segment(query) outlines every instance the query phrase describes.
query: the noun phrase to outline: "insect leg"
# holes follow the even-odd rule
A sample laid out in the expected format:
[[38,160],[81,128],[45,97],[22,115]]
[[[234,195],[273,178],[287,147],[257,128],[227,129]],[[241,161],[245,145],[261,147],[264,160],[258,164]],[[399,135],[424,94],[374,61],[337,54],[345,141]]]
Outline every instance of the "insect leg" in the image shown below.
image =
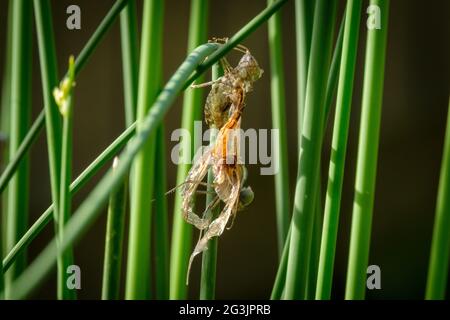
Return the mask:
[[181,187],[187,184],[192,184],[196,183],[196,184],[208,187],[208,186],[215,187],[215,185],[213,184],[201,181],[189,180],[187,180],[183,182],[171,189],[166,192],[165,195],[168,195],[174,192]]
[[[245,54],[245,53],[249,52],[248,48],[240,44],[237,44],[236,47],[232,48],[235,50]],[[229,41],[229,39],[228,37],[224,38],[216,38],[214,36],[210,42],[213,42],[225,44]]]
[[211,81],[203,83],[197,84],[191,84],[190,87],[194,89],[199,88],[201,88],[213,85],[215,83],[221,80],[221,77],[218,78],[218,79]]
[[231,72],[233,68],[226,58],[224,57],[220,59],[220,61],[222,68],[224,72],[224,74],[226,74]]

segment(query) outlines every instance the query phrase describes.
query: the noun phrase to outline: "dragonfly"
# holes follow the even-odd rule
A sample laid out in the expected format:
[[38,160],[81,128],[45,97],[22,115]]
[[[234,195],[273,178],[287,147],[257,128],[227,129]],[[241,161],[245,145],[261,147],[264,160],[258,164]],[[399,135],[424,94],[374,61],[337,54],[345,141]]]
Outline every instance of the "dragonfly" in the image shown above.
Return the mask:
[[[182,213],[185,220],[200,230],[200,238],[191,254],[188,267],[187,285],[191,266],[195,256],[206,250],[210,239],[221,235],[232,217],[232,225],[238,211],[242,210],[253,201],[254,195],[251,187],[242,186],[246,180],[246,171],[239,154],[239,136],[242,114],[245,107],[245,95],[252,91],[254,82],[261,78],[263,71],[259,66],[257,61],[246,47],[239,45],[234,48],[243,54],[237,66],[233,68],[225,57],[221,59],[220,63],[224,71],[224,75],[215,80],[190,86],[194,88],[199,88],[211,86],[204,108],[205,122],[212,128],[219,129],[215,143],[206,149],[201,156],[197,159],[188,173],[185,182],[181,187],[182,205]],[[195,214],[193,207],[195,195],[200,185],[211,186],[203,181],[210,167],[214,177],[212,185],[216,196],[207,206],[202,215]],[[214,219],[207,213],[223,202],[223,208],[218,216]],[[215,38],[211,41],[218,43],[226,43],[227,39]]]

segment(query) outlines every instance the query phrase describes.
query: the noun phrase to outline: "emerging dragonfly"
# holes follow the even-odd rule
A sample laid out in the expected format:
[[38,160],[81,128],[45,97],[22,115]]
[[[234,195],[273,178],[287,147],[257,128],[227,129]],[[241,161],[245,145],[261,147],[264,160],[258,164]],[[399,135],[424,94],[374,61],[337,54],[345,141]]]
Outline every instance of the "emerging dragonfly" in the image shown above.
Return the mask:
[[[207,249],[207,243],[211,238],[221,235],[228,223],[230,217],[235,218],[237,211],[242,209],[253,201],[253,192],[250,187],[242,187],[245,180],[245,169],[239,159],[238,134],[240,128],[242,112],[245,106],[245,95],[253,90],[253,83],[261,77],[263,73],[257,62],[246,47],[239,45],[234,49],[244,54],[235,68],[231,67],[226,58],[222,58],[220,62],[225,74],[216,80],[198,85],[192,85],[193,89],[212,85],[205,104],[205,121],[210,127],[219,129],[215,144],[206,149],[202,156],[195,162],[188,174],[185,182],[181,187],[183,218],[201,231],[201,236],[190,258],[188,270],[188,278],[191,265],[195,256]],[[211,166],[214,178],[213,185],[216,196],[207,206],[201,217],[193,211],[194,196],[199,185],[209,186],[203,180]],[[221,213],[212,221],[207,213],[221,202],[225,203]],[[225,43],[228,39],[213,39],[212,42]]]

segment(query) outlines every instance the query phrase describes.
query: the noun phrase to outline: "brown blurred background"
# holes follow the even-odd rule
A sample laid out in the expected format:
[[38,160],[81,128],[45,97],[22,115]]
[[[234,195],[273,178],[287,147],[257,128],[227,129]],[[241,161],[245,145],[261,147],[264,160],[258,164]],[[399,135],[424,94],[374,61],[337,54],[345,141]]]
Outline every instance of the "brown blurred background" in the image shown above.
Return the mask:
[[[391,1],[376,196],[369,263],[380,265],[382,274],[382,290],[368,291],[368,299],[422,299],[424,293],[449,93],[449,23],[450,1]],[[233,228],[220,237],[217,273],[217,298],[269,298],[277,266],[275,213],[273,176],[260,176],[258,164],[249,167],[249,182],[255,193],[255,200],[248,210],[239,215]],[[74,133],[74,162],[73,175],[77,176],[124,128],[121,55],[119,25],[117,20],[77,79]],[[69,54],[78,54],[114,1],[110,0],[53,0],[52,4],[59,70],[62,76]],[[366,29],[366,14],[363,8],[350,132],[333,291],[334,298],[343,298],[347,263],[362,84]],[[290,0],[281,11],[282,16],[285,65],[291,194],[292,200],[297,158],[294,3]],[[243,122],[243,128],[271,128],[269,66],[267,39],[266,23],[250,36],[245,42],[266,72],[249,98]],[[104,214],[76,247],[76,262],[82,269],[82,288],[79,292],[80,299],[96,299],[100,298],[105,225]],[[167,0],[165,9],[164,50],[164,80],[168,79],[186,56],[189,1]],[[231,36],[266,6],[266,1],[211,0],[208,36]],[[34,221],[51,203],[45,134],[41,134],[31,153],[31,178],[30,221]],[[43,107],[37,47],[34,39],[33,64],[33,116],[37,115]],[[167,159],[175,142],[170,142],[170,133],[181,125],[181,97],[166,116]],[[82,30],[66,30],[66,7],[71,4],[80,5]],[[0,0],[0,72],[3,72],[7,1]],[[33,259],[52,237],[52,227],[47,227],[44,233],[31,244],[29,258]],[[33,297],[40,299],[55,298],[55,272]],[[190,298],[198,298],[199,260],[194,263],[190,292]],[[324,145],[322,172],[328,172],[331,124]],[[74,197],[74,208],[82,201],[98,180],[99,176]],[[168,186],[175,186],[176,166],[168,162]],[[337,24],[340,20],[345,2],[341,0]],[[231,62],[235,63],[239,56],[232,53]],[[168,197],[171,209],[173,196]],[[141,0],[138,6],[141,16]]]

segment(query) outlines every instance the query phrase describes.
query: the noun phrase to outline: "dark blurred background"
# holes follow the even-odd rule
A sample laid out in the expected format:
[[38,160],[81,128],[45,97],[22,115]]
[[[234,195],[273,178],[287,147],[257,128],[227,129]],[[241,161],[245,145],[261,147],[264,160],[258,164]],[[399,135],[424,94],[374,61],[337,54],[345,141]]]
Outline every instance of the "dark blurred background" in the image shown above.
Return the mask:
[[[373,299],[422,299],[424,294],[449,94],[449,1],[421,1],[391,0],[377,183],[369,264],[379,265],[382,273],[382,290],[368,291],[367,297]],[[269,298],[277,266],[275,211],[273,177],[259,175],[259,165],[249,166],[249,182],[255,193],[255,200],[248,210],[239,215],[233,228],[220,237],[217,270],[217,298]],[[119,22],[117,20],[77,79],[74,130],[74,177],[78,175],[108,144],[124,130],[124,122]],[[344,296],[358,136],[366,29],[366,0],[363,8],[351,123],[338,243],[333,296],[340,299]],[[70,54],[78,54],[114,1],[54,0],[52,4],[59,70],[62,77]],[[290,1],[282,10],[289,146],[291,200],[293,196],[297,160],[294,2]],[[255,92],[248,97],[242,128],[271,128],[269,65],[266,23],[244,41],[267,73],[255,86]],[[75,248],[76,262],[82,270],[82,288],[79,292],[80,299],[96,299],[100,298],[105,225],[104,214]],[[168,0],[165,8],[164,51],[164,79],[167,80],[186,56],[188,20],[190,1]],[[231,36],[266,6],[266,0],[228,1],[211,0],[208,36]],[[31,152],[31,177],[30,222],[35,221],[51,202],[45,134],[41,135]],[[37,47],[34,38],[33,61],[33,116],[37,115],[43,106]],[[180,126],[182,108],[180,97],[166,116],[167,158],[176,142],[170,142],[170,133]],[[3,72],[7,8],[8,1],[0,0],[0,72]],[[75,3],[81,7],[81,30],[70,31],[66,27],[66,7]],[[29,258],[33,259],[52,237],[52,227],[48,227],[30,246]],[[55,298],[55,272],[32,297],[40,299]],[[200,264],[198,259],[194,264],[189,297],[197,298]],[[324,145],[322,171],[327,177],[331,132],[329,125]],[[74,197],[74,208],[83,200],[98,180],[100,174]],[[176,166],[168,161],[168,186],[175,186]],[[336,30],[341,19],[345,1],[340,1]],[[234,64],[240,56],[232,53],[230,59]],[[172,209],[172,194],[167,200]],[[143,4],[139,1],[139,17]],[[323,178],[323,191],[327,186]]]

